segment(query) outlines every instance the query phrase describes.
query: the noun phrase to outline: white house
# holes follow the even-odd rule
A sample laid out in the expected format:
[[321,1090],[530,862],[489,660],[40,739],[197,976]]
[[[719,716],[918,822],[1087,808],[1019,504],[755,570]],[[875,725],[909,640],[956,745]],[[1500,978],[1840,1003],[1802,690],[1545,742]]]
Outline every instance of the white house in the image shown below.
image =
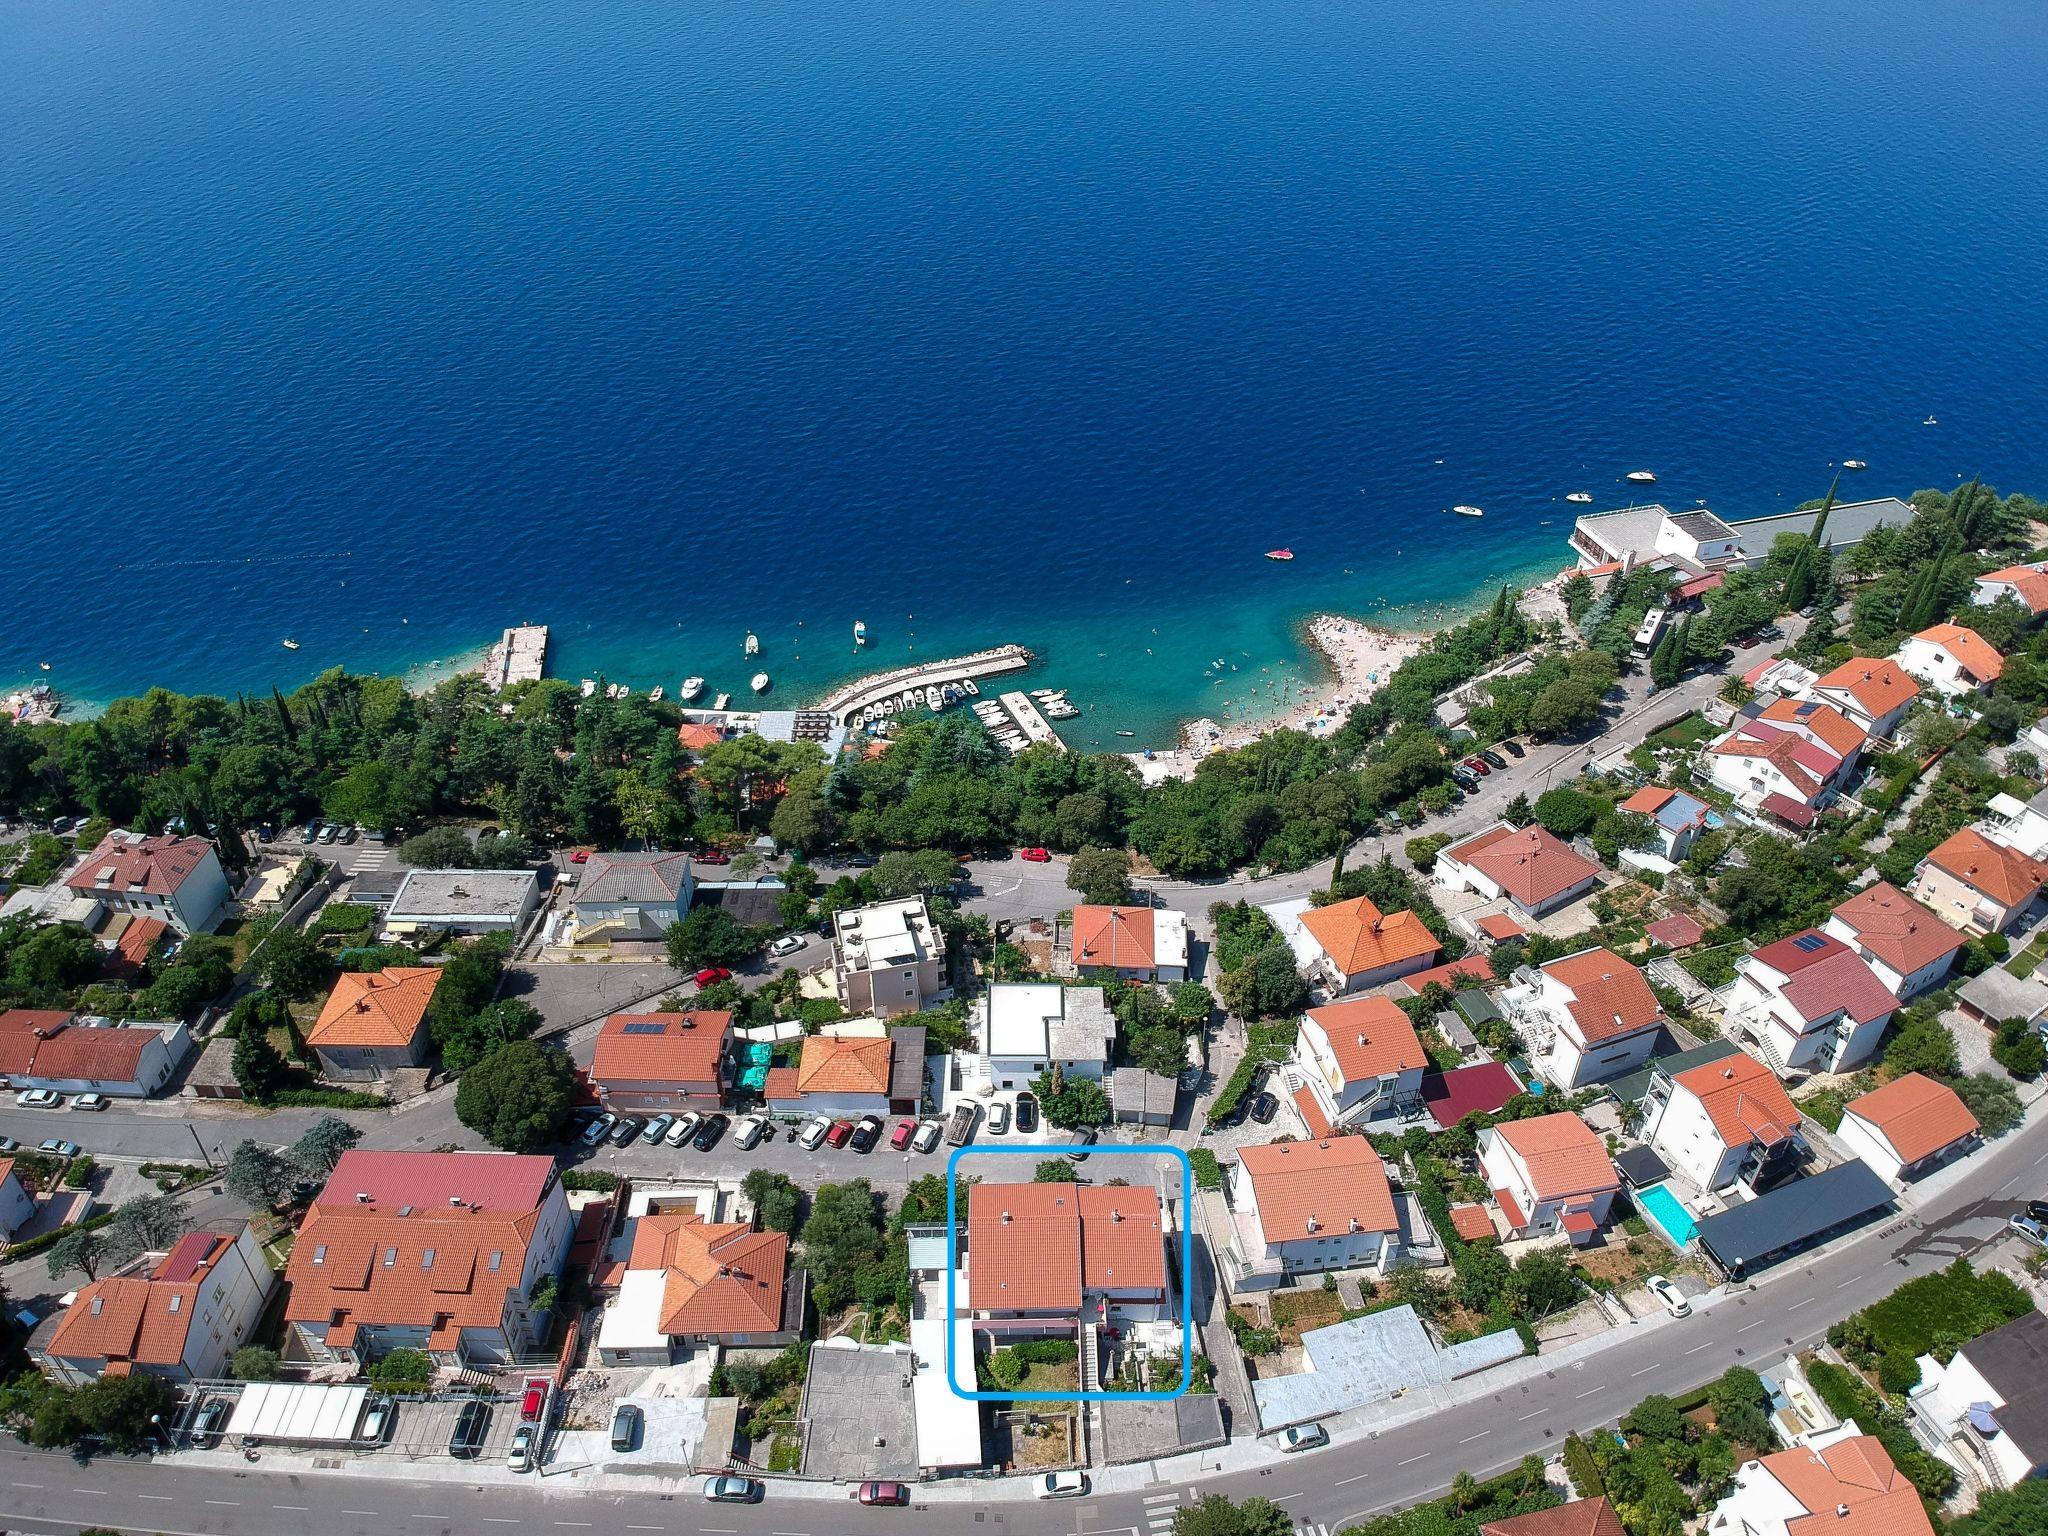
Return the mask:
[[2048,866],[1984,835],[1974,827],[1965,827],[1950,835],[1928,853],[1915,878],[1913,897],[1948,925],[1968,933],[2004,932],[2030,910],[2048,877]]
[[107,912],[159,918],[185,935],[205,931],[228,898],[228,884],[213,843],[203,838],[115,830],[75,867],[64,883],[73,894],[91,899]]
[[1721,825],[1721,818],[1709,805],[1687,792],[1650,784],[1638,790],[1622,803],[1619,809],[1643,816],[1650,821],[1657,839],[1655,852],[1671,864],[1682,862],[1690,853],[1699,836],[1707,829]]
[[12,1010],[0,1015],[0,1071],[15,1089],[45,1089],[63,1093],[95,1092],[118,1097],[147,1097],[166,1086],[191,1049],[190,1035],[183,1021],[120,1021],[41,1010]]
[[1362,1135],[1242,1147],[1237,1163],[1229,1165],[1229,1198],[1234,1230],[1222,1267],[1232,1291],[1279,1286],[1297,1274],[1362,1268],[1383,1274],[1400,1255],[1400,1224],[1393,1192],[1381,1158]]
[[1378,986],[1434,966],[1441,953],[1438,939],[1412,911],[1382,912],[1369,898],[1361,897],[1317,907],[1304,897],[1266,905],[1263,909],[1289,945],[1304,976],[1333,996]]
[[1951,970],[1956,956],[1968,938],[1889,883],[1880,881],[1842,902],[1833,911],[1823,931],[1856,949],[1895,998],[1904,1002],[1937,983]]
[[1185,914],[1169,908],[1081,905],[1074,907],[1069,927],[1069,954],[1074,971],[1084,976],[1112,975],[1128,981],[1170,984],[1187,980],[1188,934]]
[[923,895],[897,899],[837,913],[834,918],[834,977],[840,1003],[850,1012],[885,1018],[920,1012],[944,987],[944,942],[931,917]]
[[105,1375],[147,1374],[177,1383],[224,1378],[233,1352],[251,1339],[277,1280],[246,1222],[232,1232],[205,1230],[189,1232],[167,1251],[150,1257],[141,1271],[97,1279],[77,1290],[43,1349],[40,1363],[51,1380],[78,1387]]
[[1033,1079],[1057,1063],[1066,1075],[1102,1080],[1113,1054],[1116,1024],[1100,987],[1067,987],[1046,983],[997,983],[989,987],[982,1009],[982,1050],[993,1086],[1000,1090],[1028,1088]]
[[1972,628],[1943,622],[1908,637],[1893,655],[1902,671],[1950,696],[1988,691],[2003,670],[2003,656]]
[[2048,859],[2048,790],[2041,790],[2025,801],[2001,792],[1988,801],[1984,818],[1977,823],[1978,830],[1993,841],[2035,860]]
[[1667,1024],[1662,1009],[1641,971],[1608,948],[1591,948],[1547,963],[1532,974],[1518,973],[1517,983],[1502,992],[1501,1001],[1544,1077],[1568,1091],[1629,1073],[1649,1059]]
[[2048,1315],[2034,1310],[1963,1345],[1946,1366],[1932,1355],[1920,1357],[1921,1381],[1909,1396],[1916,1434],[1937,1446],[1945,1458],[1995,1488],[2009,1489],[2030,1478],[2048,1474]]
[[1867,963],[1843,941],[1811,929],[1736,957],[1736,975],[1723,1000],[1726,1012],[1755,1043],[1764,1059],[1781,1072],[1839,1072],[1851,1070],[1872,1054],[1899,1003]]
[[1748,810],[1768,810],[1797,825],[1809,825],[1816,814],[1834,800],[1852,774],[1867,739],[1864,732],[1831,706],[1810,700],[1781,699],[1761,710],[1750,707],[1739,713],[1729,730],[1709,746],[1705,760],[1710,780]]
[[584,867],[574,898],[578,943],[592,943],[610,940],[657,942],[688,912],[694,887],[691,857],[685,852],[593,852]]
[[1882,1177],[1895,1182],[1911,1180],[1976,1147],[1980,1124],[1953,1089],[1916,1071],[1906,1074],[1848,1103],[1835,1137]]
[[1566,905],[1591,891],[1598,878],[1599,868],[1537,824],[1518,829],[1503,820],[1476,835],[1443,848],[1437,856],[1432,878],[1445,889],[1470,891],[1490,900],[1503,899],[1524,918],[1533,919]]
[[1621,1182],[1601,1138],[1575,1114],[1564,1112],[1498,1124],[1481,1131],[1478,1146],[1479,1166],[1514,1237],[1538,1237],[1564,1231],[1575,1245],[1589,1241],[1607,1221]]
[[1830,705],[1872,738],[1889,740],[1919,695],[1919,685],[1891,658],[1853,658],[1819,677],[1811,690],[1812,699]]
[[1803,1150],[1799,1113],[1770,1069],[1751,1055],[1735,1053],[1673,1074],[1655,1070],[1640,1112],[1640,1135],[1673,1169],[1706,1191],[1738,1186],[1747,1192],[1762,1193],[1795,1169]]
[[1354,1124],[1412,1109],[1418,1104],[1427,1056],[1409,1016],[1388,998],[1375,996],[1345,1000],[1309,1010],[1300,1022],[1292,1052],[1292,1064],[1300,1081],[1294,1095],[1312,1134],[1325,1135],[1335,1126]]
[[2004,567],[1978,577],[1973,585],[1972,604],[1988,607],[2008,598],[2020,604],[2036,618],[2048,612],[2048,563]]
[[0,1158],[0,1238],[9,1238],[34,1218],[36,1211],[35,1197],[15,1170],[13,1158]]
[[1742,560],[1739,534],[1726,523],[1705,508],[1676,513],[1654,504],[1578,517],[1570,540],[1581,570],[1598,571],[1610,566],[1630,567],[1660,558],[1675,569],[1686,572]]
[[1812,1442],[1744,1463],[1737,1471],[1734,1490],[1719,1502],[1705,1527],[1708,1536],[1807,1536],[1825,1529],[1832,1536],[1932,1536],[1932,1528],[1914,1485],[1897,1469],[1877,1437],[1865,1434],[1837,1439],[1823,1447]]

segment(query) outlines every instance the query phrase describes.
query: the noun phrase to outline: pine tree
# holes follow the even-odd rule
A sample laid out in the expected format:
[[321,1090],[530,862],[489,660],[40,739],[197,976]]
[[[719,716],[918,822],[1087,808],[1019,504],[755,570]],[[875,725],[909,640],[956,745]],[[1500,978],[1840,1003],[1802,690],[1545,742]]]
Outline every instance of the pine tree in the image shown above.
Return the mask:
[[1967,546],[1977,544],[1977,528],[1981,520],[1979,505],[1981,474],[1972,478],[1967,486],[1952,496],[1950,506],[1950,516],[1956,532]]
[[1786,608],[1794,611],[1803,610],[1813,599],[1817,583],[1815,549],[1814,545],[1803,545],[1797,550],[1785,580],[1782,600]]
[[295,743],[297,738],[296,722],[288,705],[274,684],[271,691],[275,710],[284,739],[289,743]]
[[1809,536],[1811,547],[1817,551],[1825,553],[1824,533],[1829,514],[1835,502],[1842,472],[1838,469],[1828,492],[1816,516],[1814,526]]

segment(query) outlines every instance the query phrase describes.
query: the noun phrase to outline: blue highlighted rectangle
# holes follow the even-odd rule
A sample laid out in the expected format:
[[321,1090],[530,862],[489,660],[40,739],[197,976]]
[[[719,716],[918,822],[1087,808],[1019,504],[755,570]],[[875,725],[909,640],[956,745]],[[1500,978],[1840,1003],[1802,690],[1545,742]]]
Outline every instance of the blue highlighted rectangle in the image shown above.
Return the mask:
[[957,1166],[963,1157],[1018,1155],[1070,1157],[1076,1149],[1072,1144],[1025,1143],[1005,1146],[963,1146],[950,1153],[947,1166],[946,1372],[949,1388],[961,1398],[974,1401],[1055,1402],[1088,1401],[1123,1402],[1176,1400],[1188,1391],[1192,1380],[1192,1230],[1193,1168],[1186,1154],[1174,1146],[1092,1144],[1085,1149],[1090,1157],[1126,1155],[1171,1158],[1179,1162],[1181,1174],[1181,1263],[1180,1270],[1182,1347],[1181,1378],[1178,1388],[1170,1391],[1092,1391],[1032,1392],[968,1390],[959,1385],[956,1357],[957,1281]]

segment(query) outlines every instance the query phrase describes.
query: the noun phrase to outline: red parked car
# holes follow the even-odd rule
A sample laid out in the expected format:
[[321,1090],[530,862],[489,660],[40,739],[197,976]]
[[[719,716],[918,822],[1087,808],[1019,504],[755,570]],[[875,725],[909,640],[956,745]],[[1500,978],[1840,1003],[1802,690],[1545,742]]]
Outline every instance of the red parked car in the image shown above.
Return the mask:
[[695,973],[694,981],[701,988],[715,983],[730,979],[732,974],[729,969],[719,966],[708,966]]
[[862,1482],[858,1490],[858,1502],[863,1505],[908,1506],[910,1501],[910,1491],[907,1485],[899,1482],[885,1481]]
[[724,865],[730,863],[730,855],[722,850],[709,849],[699,851],[693,856],[696,862],[708,865]]
[[1040,847],[1027,847],[1020,850],[1019,857],[1025,861],[1037,863],[1049,863],[1051,857],[1047,849]]
[[572,864],[582,865],[588,862],[591,850],[578,848],[570,853],[569,860]]
[[902,1150],[907,1147],[917,1128],[917,1121],[913,1118],[903,1118],[897,1125],[891,1135],[890,1142],[893,1149]]
[[1482,777],[1488,775],[1491,770],[1484,760],[1474,755],[1463,760],[1463,766]]
[[520,1407],[520,1419],[525,1420],[535,1420],[540,1417],[549,1392],[549,1382],[544,1378],[530,1378],[524,1383]]
[[853,1121],[845,1119],[839,1119],[834,1122],[826,1136],[826,1143],[834,1149],[842,1148],[847,1144],[853,1129]]

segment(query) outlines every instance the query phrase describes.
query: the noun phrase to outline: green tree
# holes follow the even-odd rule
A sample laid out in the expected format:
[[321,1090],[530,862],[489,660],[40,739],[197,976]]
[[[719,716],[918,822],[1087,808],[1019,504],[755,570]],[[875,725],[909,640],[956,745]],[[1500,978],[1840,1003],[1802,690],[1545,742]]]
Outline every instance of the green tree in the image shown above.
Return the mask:
[[1175,986],[1169,1004],[1170,1016],[1184,1030],[1194,1030],[1206,1025],[1216,1006],[1215,998],[1201,981],[1185,981]]
[[284,1200],[302,1173],[288,1156],[247,1139],[238,1144],[230,1156],[225,1176],[225,1188],[230,1195],[260,1210],[267,1210]]
[[515,1040],[492,1048],[461,1077],[456,1094],[456,1118],[499,1148],[516,1152],[535,1152],[558,1140],[572,1108],[576,1093],[575,1070],[566,1053],[528,1040]]
[[1283,1507],[1261,1497],[1235,1502],[1221,1495],[1211,1494],[1202,1498],[1201,1502],[1175,1510],[1172,1536],[1290,1536],[1294,1528],[1292,1518]]
[[1534,811],[1526,794],[1518,790],[1503,809],[1503,818],[1518,828],[1528,825],[1534,818]]
[[1061,1158],[1053,1158],[1040,1161],[1035,1167],[1033,1179],[1034,1183],[1071,1183],[1076,1181],[1077,1169],[1071,1161]]
[[1056,1067],[1034,1079],[1033,1088],[1046,1122],[1055,1128],[1070,1129],[1105,1125],[1109,1122],[1111,1113],[1109,1101],[1100,1083],[1085,1077],[1068,1077]]
[[878,1214],[878,1200],[868,1181],[859,1179],[841,1183],[826,1183],[817,1190],[801,1231],[803,1262],[811,1277],[812,1291],[821,1312],[837,1311],[856,1295],[859,1273],[882,1261],[886,1240]]
[[359,1128],[335,1116],[323,1117],[305,1132],[293,1146],[289,1155],[308,1178],[326,1179],[343,1155],[360,1141],[362,1133]]
[[156,1421],[169,1422],[176,1411],[177,1393],[170,1383],[153,1375],[137,1374],[124,1376],[102,1375],[77,1390],[71,1401],[83,1433],[100,1438],[113,1452],[131,1454],[160,1446]]
[[750,1170],[742,1182],[741,1191],[763,1229],[794,1235],[798,1229],[803,1210],[803,1196],[798,1186],[784,1174],[767,1169]]
[[1761,1381],[1756,1372],[1741,1366],[1732,1366],[1709,1389],[1709,1400],[1713,1407],[1717,1429],[1721,1434],[1751,1449],[1768,1451],[1775,1443],[1768,1416],[1768,1400]]
[[1564,785],[1544,792],[1535,802],[1534,810],[1535,818],[1547,831],[1560,838],[1571,838],[1590,830],[1598,814],[1598,804],[1585,794]]
[[1602,692],[1592,685],[1574,678],[1566,678],[1551,684],[1536,696],[1529,707],[1528,728],[1532,734],[1548,739],[1569,735],[1591,724],[1599,715]]
[[708,965],[731,966],[746,960],[757,949],[757,940],[731,913],[718,906],[692,907],[687,916],[667,929],[667,950],[670,964],[680,970],[695,970]]
[[237,1038],[231,1061],[231,1070],[246,1100],[258,1105],[268,1105],[289,1082],[291,1070],[263,1030],[246,1027]]
[[2048,1529],[2048,1480],[2036,1478],[2025,1481],[2008,1490],[1992,1490],[1979,1495],[1974,1511],[1955,1520],[1950,1527],[1953,1536],[2038,1536]]
[[475,850],[463,829],[452,824],[432,828],[407,839],[399,846],[398,855],[401,862],[414,868],[437,869],[470,868],[476,865]]
[[304,1000],[313,997],[328,980],[331,969],[328,959],[309,935],[299,928],[280,922],[264,940],[257,958],[258,975],[263,984],[282,998]]
[[1129,854],[1120,849],[1085,847],[1071,857],[1066,885],[1080,894],[1084,902],[1095,905],[1121,905],[1129,898],[1131,866]]
[[1654,1394],[1641,1400],[1635,1408],[1620,1420],[1620,1428],[1627,1434],[1646,1441],[1683,1441],[1686,1437],[1687,1426],[1683,1415],[1669,1397]]
[[278,1379],[281,1374],[281,1358],[277,1350],[263,1345],[246,1345],[234,1351],[230,1361],[230,1374],[236,1379],[246,1381],[268,1381]]
[[104,1230],[106,1251],[120,1262],[124,1263],[146,1252],[168,1250],[189,1228],[190,1216],[183,1201],[174,1194],[139,1196],[120,1207]]
[[1952,1080],[1950,1084],[1976,1119],[1985,1137],[1998,1137],[2018,1123],[2023,1112],[2017,1089],[2012,1082],[1995,1074],[1981,1072]]
[[84,1274],[89,1281],[97,1278],[97,1273],[104,1256],[104,1243],[99,1230],[77,1227],[69,1231],[46,1251],[46,1269],[53,1280],[74,1272]]

